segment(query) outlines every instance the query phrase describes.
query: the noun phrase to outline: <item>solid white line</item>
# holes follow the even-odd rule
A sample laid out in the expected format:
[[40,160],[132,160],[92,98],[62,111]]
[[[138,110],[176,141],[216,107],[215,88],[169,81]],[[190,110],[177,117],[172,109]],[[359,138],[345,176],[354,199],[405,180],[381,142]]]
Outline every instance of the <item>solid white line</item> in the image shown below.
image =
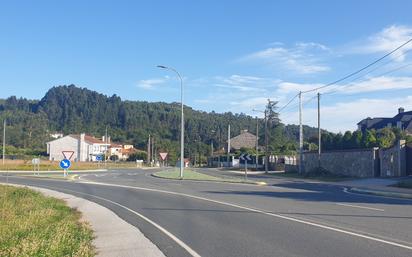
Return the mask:
[[368,207],[363,206],[355,205],[340,203],[336,203],[336,205],[339,205],[349,207],[359,208],[373,210],[380,211],[384,211],[384,209],[380,209],[376,208]]
[[349,235],[366,239],[406,249],[412,250],[412,246],[402,244],[391,241],[386,240],[375,237],[362,234],[345,230],[324,225],[300,219],[273,213],[266,211],[252,208],[226,202],[215,200],[210,199],[202,197],[169,191],[147,188],[131,186],[104,183],[88,181],[82,182],[83,183],[93,184],[106,186],[119,187],[147,191],[164,193],[174,195],[183,196],[191,198],[210,202],[242,209],[275,217],[308,225],[320,228]]
[[52,187],[47,186],[44,188],[50,188],[52,189],[72,192],[89,196],[111,203],[125,209],[126,210],[134,214],[152,225],[168,236],[184,249],[191,255],[194,257],[201,257],[199,254],[186,244],[170,232],[158,224],[151,220],[145,216],[125,206],[118,203],[105,198],[104,198],[90,194],[85,193],[71,190],[67,189],[63,189],[59,188],[59,189]]

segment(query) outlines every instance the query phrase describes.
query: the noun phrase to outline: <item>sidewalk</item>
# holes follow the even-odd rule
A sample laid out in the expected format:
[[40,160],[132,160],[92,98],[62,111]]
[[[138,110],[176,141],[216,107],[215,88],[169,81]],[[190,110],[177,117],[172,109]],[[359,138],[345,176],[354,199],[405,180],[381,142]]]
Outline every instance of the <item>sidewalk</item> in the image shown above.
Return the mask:
[[[148,239],[141,233],[139,229],[131,225],[120,218],[116,214],[104,207],[93,202],[67,194],[42,188],[28,186],[28,188],[38,191],[48,196],[64,200],[70,208],[75,208],[82,213],[82,219],[90,223],[96,237],[93,241],[93,244],[96,248],[97,252],[97,256],[106,257],[114,256],[119,257],[132,257],[137,256],[160,257],[164,257],[164,254]],[[7,184],[9,185],[22,187],[24,185]]]
[[344,186],[349,187],[351,191],[358,193],[370,194],[382,196],[393,197],[408,198],[412,199],[412,189],[396,187],[392,185],[406,178],[370,178],[368,179],[360,179],[348,181],[338,182],[333,184],[338,184]]

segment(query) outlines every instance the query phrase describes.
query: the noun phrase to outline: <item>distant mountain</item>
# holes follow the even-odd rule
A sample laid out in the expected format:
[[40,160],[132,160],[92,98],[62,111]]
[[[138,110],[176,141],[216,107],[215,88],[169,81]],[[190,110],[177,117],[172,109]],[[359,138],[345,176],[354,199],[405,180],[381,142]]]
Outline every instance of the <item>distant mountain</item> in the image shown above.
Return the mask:
[[[0,99],[0,119],[6,118],[9,124],[8,135],[8,143],[17,147],[43,149],[45,148],[45,142],[49,140],[49,133],[57,131],[67,134],[85,132],[98,137],[104,135],[106,127],[113,141],[125,142],[133,144],[141,149],[145,149],[149,134],[154,137],[156,148],[160,150],[169,151],[174,158],[179,148],[180,124],[180,104],[158,102],[152,103],[140,101],[122,101],[120,97],[114,95],[110,97],[87,89],[70,85],[51,88],[41,100],[29,100],[13,96],[6,99]],[[185,139],[187,143],[187,154],[192,154],[200,151],[203,155],[207,155],[212,141],[215,148],[223,147],[227,137],[227,126],[231,124],[231,135],[235,136],[242,130],[246,129],[253,133],[256,129],[256,118],[242,114],[206,112],[194,110],[185,105]],[[298,125],[271,125],[270,131],[272,151],[294,150],[298,137]],[[312,127],[304,126],[306,140],[317,135],[317,129]],[[263,121],[259,119],[260,127],[260,138],[262,145],[264,136]]]

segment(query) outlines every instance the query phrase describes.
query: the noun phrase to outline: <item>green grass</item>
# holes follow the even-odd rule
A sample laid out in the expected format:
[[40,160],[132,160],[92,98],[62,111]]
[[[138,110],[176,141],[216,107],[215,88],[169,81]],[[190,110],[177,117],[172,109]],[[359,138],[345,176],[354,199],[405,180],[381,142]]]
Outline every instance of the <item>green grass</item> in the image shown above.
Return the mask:
[[329,175],[322,176],[318,175],[312,175],[304,176],[306,175],[301,175],[295,172],[291,172],[287,173],[281,173],[273,174],[271,175],[285,178],[289,178],[308,179],[321,181],[330,182],[336,182],[348,180],[353,178],[343,176]]
[[87,223],[80,221],[81,215],[79,212],[66,206],[62,200],[43,196],[42,194],[26,188],[13,187],[0,185],[0,256],[95,256],[95,250],[92,245],[93,233],[90,227]]
[[406,181],[401,181],[395,184],[394,186],[402,188],[405,188],[412,189],[412,180],[404,180]]
[[[249,180],[235,179],[226,179],[212,176],[200,173],[189,169],[185,169],[184,172],[183,180],[190,180],[211,181],[224,182],[237,183],[258,184],[260,184],[258,182]],[[180,179],[180,170],[178,169],[172,169],[174,170],[169,170],[157,172],[153,174],[154,176],[163,178],[172,179]]]

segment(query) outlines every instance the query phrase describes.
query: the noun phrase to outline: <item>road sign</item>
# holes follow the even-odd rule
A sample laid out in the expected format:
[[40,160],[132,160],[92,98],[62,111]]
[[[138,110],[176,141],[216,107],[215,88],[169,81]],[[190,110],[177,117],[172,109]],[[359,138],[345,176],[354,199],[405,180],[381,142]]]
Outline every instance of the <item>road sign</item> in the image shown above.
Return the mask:
[[96,157],[96,161],[102,161],[103,160],[103,156],[101,155],[97,155]]
[[62,169],[66,169],[65,170],[70,168],[71,164],[70,160],[66,159],[64,159],[60,161],[60,166]]
[[250,155],[246,153],[244,153],[240,155],[240,159],[246,161],[244,160],[251,161],[252,160]]
[[40,159],[39,158],[36,158],[32,159],[32,164],[35,165],[39,165],[40,163]]
[[248,161],[251,161],[252,160],[250,155],[246,153],[242,153],[240,156],[240,159],[244,161],[245,161],[245,179],[247,179],[247,165]]
[[162,160],[164,161],[167,157],[168,153],[166,152],[160,152],[159,154]]
[[74,151],[62,151],[62,152],[64,159],[71,160],[72,157],[74,153]]

